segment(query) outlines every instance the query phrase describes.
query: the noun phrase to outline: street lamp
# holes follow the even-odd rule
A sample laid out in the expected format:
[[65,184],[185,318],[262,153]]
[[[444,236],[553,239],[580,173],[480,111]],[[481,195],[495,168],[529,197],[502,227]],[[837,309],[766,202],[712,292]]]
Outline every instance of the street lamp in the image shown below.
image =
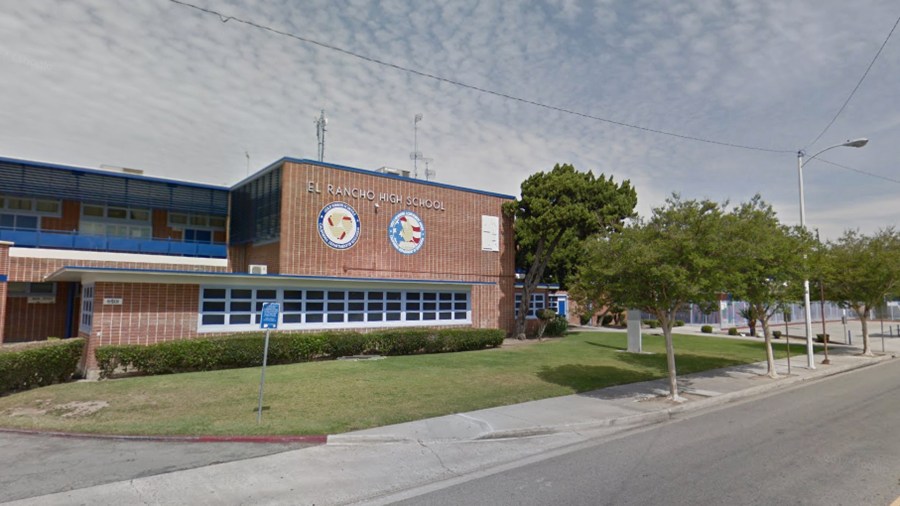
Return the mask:
[[[853,139],[842,143],[833,145],[824,149],[809,157],[804,161],[805,154],[803,150],[798,151],[798,167],[800,210],[800,222],[801,228],[805,229],[805,211],[803,181],[803,174],[802,170],[806,163],[812,160],[823,153],[837,147],[849,147],[860,148],[864,146],[868,143],[868,139],[864,138]],[[811,319],[810,302],[810,295],[809,280],[804,278],[804,307],[805,325],[807,345],[807,360],[809,369],[815,369],[813,349]]]

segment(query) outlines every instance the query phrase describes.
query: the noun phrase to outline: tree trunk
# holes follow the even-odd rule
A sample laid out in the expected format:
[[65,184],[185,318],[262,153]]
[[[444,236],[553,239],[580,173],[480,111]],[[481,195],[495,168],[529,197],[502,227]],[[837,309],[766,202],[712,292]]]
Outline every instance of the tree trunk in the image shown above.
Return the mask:
[[870,348],[868,328],[868,308],[864,306],[862,307],[854,307],[854,311],[856,311],[860,319],[861,325],[862,325],[863,351],[862,355],[867,356],[874,356],[874,354]]
[[774,379],[779,377],[775,366],[775,362],[771,339],[771,334],[769,326],[769,321],[768,312],[760,312],[758,307],[756,313],[765,315],[760,320],[765,343],[767,366],[767,376]]
[[676,367],[674,349],[672,334],[672,330],[674,322],[674,310],[670,316],[667,312],[662,312],[656,316],[660,321],[663,331],[665,341],[667,360],[668,377],[670,392],[669,399],[675,402],[683,402],[685,399],[679,395],[677,384]]

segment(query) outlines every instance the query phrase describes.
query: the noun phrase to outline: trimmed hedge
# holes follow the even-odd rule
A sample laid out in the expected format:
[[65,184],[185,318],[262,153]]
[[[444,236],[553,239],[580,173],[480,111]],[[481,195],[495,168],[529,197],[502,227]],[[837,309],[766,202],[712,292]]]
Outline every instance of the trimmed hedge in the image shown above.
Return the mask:
[[[363,354],[398,355],[467,351],[501,346],[505,335],[501,329],[391,329],[363,334],[357,332],[271,333],[267,363],[271,365],[297,363],[320,359],[332,359]],[[101,378],[107,378],[116,372],[137,371],[149,375],[261,366],[265,336],[261,333],[250,333],[231,336],[166,342],[150,345],[124,345],[102,346],[95,351]]]
[[701,332],[711,334],[713,331],[713,327],[710,325],[704,325],[702,326],[701,327]]
[[76,376],[79,362],[82,356],[85,343],[83,338],[73,338],[60,341],[49,341],[19,349],[14,348],[4,349],[0,354],[0,394],[8,392],[28,389],[71,380]]

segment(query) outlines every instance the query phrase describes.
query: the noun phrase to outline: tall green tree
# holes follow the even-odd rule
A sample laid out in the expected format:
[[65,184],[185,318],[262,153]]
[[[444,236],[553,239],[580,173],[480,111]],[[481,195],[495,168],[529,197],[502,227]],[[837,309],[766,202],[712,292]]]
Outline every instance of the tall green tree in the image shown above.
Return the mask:
[[773,208],[757,194],[748,202],[737,206],[727,217],[726,231],[730,244],[723,257],[726,264],[729,292],[737,299],[748,303],[752,314],[761,325],[765,343],[768,376],[776,378],[769,320],[774,315],[781,312],[789,287],[801,284],[806,270],[806,259],[810,253],[810,236],[799,228],[790,228],[780,223]]
[[858,316],[862,325],[863,337],[863,354],[869,356],[873,355],[870,348],[868,328],[868,319],[870,311],[880,306],[888,295],[900,289],[900,233],[891,227],[879,231],[869,237],[856,231],[847,231],[837,240],[829,243],[825,254],[824,267],[825,288],[828,298],[852,309]]
[[[525,325],[528,303],[538,283],[542,281],[547,266],[557,251],[567,250],[592,235],[603,234],[620,229],[626,219],[633,216],[637,200],[636,192],[627,180],[619,184],[601,174],[598,178],[591,172],[579,172],[570,164],[557,164],[551,171],[534,173],[521,184],[521,198],[504,204],[504,214],[513,217],[518,251],[517,258],[521,259],[527,267],[523,289],[522,307],[517,317],[515,334],[520,339],[525,339]],[[562,284],[566,280],[556,280]]]
[[711,201],[681,200],[678,195],[673,195],[664,206],[653,210],[652,217],[647,221],[638,221],[627,227],[620,233],[587,241],[587,260],[579,272],[577,284],[584,289],[592,287],[622,306],[639,309],[652,314],[659,320],[665,338],[670,399],[680,401],[677,388],[675,355],[672,332],[677,312],[692,302],[704,303],[716,300],[725,283],[725,270],[721,262],[726,243],[724,232],[724,213],[719,205]]

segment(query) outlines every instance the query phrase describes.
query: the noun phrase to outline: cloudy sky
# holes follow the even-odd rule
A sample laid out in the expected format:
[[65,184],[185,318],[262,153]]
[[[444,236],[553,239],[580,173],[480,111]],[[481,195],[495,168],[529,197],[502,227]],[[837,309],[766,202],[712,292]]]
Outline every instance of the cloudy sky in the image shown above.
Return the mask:
[[[223,18],[165,0],[35,0],[3,3],[0,22],[0,155],[95,168],[102,164],[144,169],[145,174],[226,185],[234,183],[252,172],[283,156],[317,158],[315,118],[323,108],[329,120],[324,161],[368,169],[384,166],[412,169],[414,117],[419,112],[418,145],[440,182],[516,195],[523,179],[560,161],[634,183],[643,215],[670,194],[738,203],[760,193],[789,225],[799,223],[797,151],[804,148],[808,155],[851,138],[869,137],[864,149],[838,148],[820,156],[845,168],[814,160],[804,167],[807,223],[830,239],[849,227],[868,232],[900,222],[900,29],[891,37],[853,97],[827,131],[823,131],[853,91],[900,16],[897,0],[792,0],[671,1],[659,0],[550,0],[541,2],[442,0],[428,2],[345,0],[277,1],[191,0],[194,4],[223,13]],[[437,80],[376,63],[372,59],[442,78]],[[242,20],[300,37],[294,38],[249,25]],[[472,87],[526,100],[515,100],[476,90]],[[365,56],[367,60],[322,45]]]

